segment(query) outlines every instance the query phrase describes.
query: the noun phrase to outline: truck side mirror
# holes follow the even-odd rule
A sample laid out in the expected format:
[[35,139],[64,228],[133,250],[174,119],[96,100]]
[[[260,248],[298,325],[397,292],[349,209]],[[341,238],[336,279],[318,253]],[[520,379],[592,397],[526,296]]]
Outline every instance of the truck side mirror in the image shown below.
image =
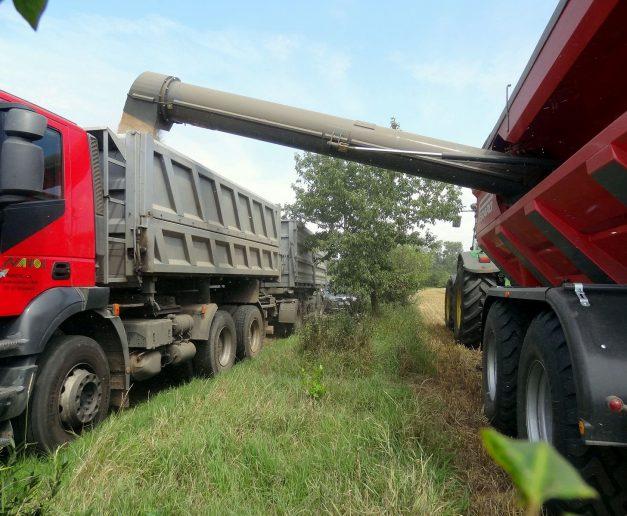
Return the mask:
[[460,228],[461,226],[461,217],[462,216],[458,215],[454,217],[452,221],[452,227],[455,228]]
[[[30,198],[29,194],[42,192],[44,175],[44,157],[43,150],[32,142],[42,138],[48,125],[45,117],[25,107],[16,107],[14,103],[4,113],[0,113],[0,132],[4,132],[6,137],[0,150],[0,204],[23,201]],[[0,111],[4,111],[1,103]]]

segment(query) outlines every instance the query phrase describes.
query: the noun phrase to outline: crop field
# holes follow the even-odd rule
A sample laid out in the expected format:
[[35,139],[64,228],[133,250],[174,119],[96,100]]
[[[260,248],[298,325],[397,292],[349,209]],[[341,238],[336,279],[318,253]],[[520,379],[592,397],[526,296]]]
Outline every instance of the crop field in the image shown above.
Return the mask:
[[239,513],[319,513],[508,514],[516,511],[514,494],[504,475],[490,462],[480,445],[477,430],[485,425],[480,408],[480,353],[456,346],[442,324],[442,289],[422,291],[413,307],[386,308],[379,319],[363,321],[361,331],[367,337],[341,349],[306,350],[295,337],[268,342],[259,360],[243,362],[216,379],[198,379],[157,393],[128,410],[112,415],[101,426],[48,458],[29,456],[17,459],[2,470],[2,509],[9,512],[162,514]]

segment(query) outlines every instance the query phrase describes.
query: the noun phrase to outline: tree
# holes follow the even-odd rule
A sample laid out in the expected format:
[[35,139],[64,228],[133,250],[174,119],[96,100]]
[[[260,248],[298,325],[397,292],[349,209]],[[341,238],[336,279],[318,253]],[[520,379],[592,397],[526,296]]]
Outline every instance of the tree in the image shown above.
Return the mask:
[[450,274],[456,272],[458,255],[462,252],[463,248],[461,242],[441,241],[437,241],[431,244],[431,253],[433,261],[429,276],[426,281],[426,285],[434,287],[443,287],[446,283]]
[[315,154],[296,154],[295,166],[298,177],[293,187],[297,200],[288,208],[292,216],[316,224],[319,230],[311,242],[313,248],[323,253],[329,262],[329,269],[335,288],[368,295],[373,309],[377,310],[383,294],[387,300],[393,290],[393,251],[400,246],[412,246],[417,249],[434,239],[425,226],[438,220],[452,220],[461,210],[460,189],[451,185]]
[[[47,5],[47,0],[13,0],[14,7],[31,26],[35,31],[37,28],[41,17]],[[0,0],[1,4],[2,0]]]
[[429,253],[414,246],[405,244],[407,245],[399,245],[392,249],[389,254],[390,267],[387,273],[387,277],[382,286],[381,298],[385,301],[407,303],[411,295],[424,286],[428,286],[428,282],[433,264],[433,256]]

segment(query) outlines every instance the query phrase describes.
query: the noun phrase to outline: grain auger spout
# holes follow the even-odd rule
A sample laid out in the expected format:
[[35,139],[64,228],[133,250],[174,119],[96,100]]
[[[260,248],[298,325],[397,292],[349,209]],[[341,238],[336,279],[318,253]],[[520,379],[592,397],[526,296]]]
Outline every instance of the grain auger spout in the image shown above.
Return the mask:
[[372,124],[343,118],[183,83],[175,77],[145,71],[136,79],[129,92],[120,126],[121,133],[132,129],[155,133],[161,130],[168,130],[176,123],[184,123],[331,156],[511,197],[517,196],[528,190],[552,168],[551,163],[535,158],[520,157],[436,139]]

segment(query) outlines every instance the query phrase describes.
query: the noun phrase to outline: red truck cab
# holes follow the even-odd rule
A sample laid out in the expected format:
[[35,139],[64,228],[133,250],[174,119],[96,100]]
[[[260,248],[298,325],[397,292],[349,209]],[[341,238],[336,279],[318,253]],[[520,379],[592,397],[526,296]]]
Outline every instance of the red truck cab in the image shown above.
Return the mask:
[[[0,92],[0,103],[23,105],[43,116],[47,124],[43,137],[32,142],[43,150],[44,164],[44,174],[41,194],[23,198],[18,202],[8,201],[2,204],[2,217],[0,237],[0,317],[18,316],[23,313],[29,304],[46,290],[57,287],[93,287],[95,282],[94,202],[88,136],[84,130],[71,122],[4,92]],[[3,125],[9,109],[0,111],[0,147],[7,138]]]
[[[28,423],[28,427],[48,436],[47,448],[67,438],[68,433],[45,433],[50,428],[76,428],[100,420],[109,404],[108,370],[105,365],[110,358],[118,362],[120,391],[128,387],[124,352],[119,345],[109,344],[109,350],[94,351],[97,346],[88,336],[95,331],[109,331],[117,337],[110,342],[125,343],[120,321],[108,311],[109,288],[95,286],[96,260],[93,163],[90,136],[75,124],[0,90],[0,447],[13,441],[13,423],[21,420],[33,393],[47,378],[36,373],[46,363],[64,364],[65,348],[79,357],[97,353],[91,362],[97,365],[90,369],[71,367],[57,391],[62,392],[66,387],[86,393],[68,420],[54,405],[41,408],[42,417]],[[69,346],[61,346],[63,337],[79,329],[84,336],[73,340]],[[58,406],[75,407],[70,400],[60,400]]]

